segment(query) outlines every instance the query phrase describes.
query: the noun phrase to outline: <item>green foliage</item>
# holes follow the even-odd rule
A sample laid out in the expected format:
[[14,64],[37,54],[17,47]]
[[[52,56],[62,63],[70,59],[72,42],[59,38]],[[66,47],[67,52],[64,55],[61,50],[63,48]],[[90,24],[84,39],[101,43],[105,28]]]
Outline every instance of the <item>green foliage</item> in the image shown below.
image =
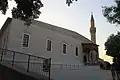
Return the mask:
[[7,10],[8,6],[8,1],[6,0],[0,0],[0,9],[3,14],[5,14]]
[[[41,1],[42,0],[13,0],[16,2],[17,6],[12,9],[12,16],[13,18],[23,20],[27,22],[26,26],[27,25],[30,25],[31,24],[31,20],[39,18],[41,12],[39,11],[42,6],[43,8],[43,5]],[[0,11],[4,14],[5,14],[9,6],[8,5],[8,0],[0,0]],[[69,7],[71,3],[73,3],[74,0],[70,0],[66,0],[66,5],[67,3]],[[78,0],[75,0],[76,1]]]
[[[23,20],[27,22],[27,24],[28,26],[31,22],[31,20],[36,19],[38,18],[41,12],[39,10],[42,6],[43,8],[43,5],[41,1],[42,0],[13,0],[16,2],[17,6],[12,9],[12,16],[13,18]],[[8,0],[0,0],[0,10],[1,10],[3,14],[5,14],[8,8]]]
[[72,2],[73,4],[73,1],[78,1],[76,0],[66,0],[66,5],[67,3],[69,7]]
[[108,21],[109,22],[113,24],[120,24],[120,0],[115,0],[116,5],[108,6],[104,6],[103,9],[103,13],[104,17],[106,17]]
[[105,46],[106,54],[113,57],[117,57],[118,55],[119,53],[120,55],[120,32],[118,32],[117,35],[112,34],[112,36],[111,34],[105,43]]

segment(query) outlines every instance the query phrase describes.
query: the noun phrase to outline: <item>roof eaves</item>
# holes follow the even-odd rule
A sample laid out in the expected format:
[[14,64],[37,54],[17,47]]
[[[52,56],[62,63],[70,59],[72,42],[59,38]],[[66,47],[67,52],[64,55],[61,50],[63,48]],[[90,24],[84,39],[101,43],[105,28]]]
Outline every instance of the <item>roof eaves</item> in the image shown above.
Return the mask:
[[12,19],[13,18],[10,18],[8,17],[2,27],[0,31],[0,38],[1,38],[4,32],[8,26]]

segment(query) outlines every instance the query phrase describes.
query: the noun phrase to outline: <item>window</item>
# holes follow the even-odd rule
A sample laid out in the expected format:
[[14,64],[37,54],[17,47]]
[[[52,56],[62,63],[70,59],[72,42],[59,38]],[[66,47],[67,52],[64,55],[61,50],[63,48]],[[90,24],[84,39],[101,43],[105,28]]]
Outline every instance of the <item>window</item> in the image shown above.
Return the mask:
[[63,53],[66,54],[66,44],[63,44]]
[[47,40],[47,51],[51,51],[51,41],[49,40]]
[[78,47],[76,47],[76,51],[75,52],[77,57],[78,55]]
[[23,47],[28,47],[29,43],[29,34],[24,34],[23,39],[23,45],[22,43]]

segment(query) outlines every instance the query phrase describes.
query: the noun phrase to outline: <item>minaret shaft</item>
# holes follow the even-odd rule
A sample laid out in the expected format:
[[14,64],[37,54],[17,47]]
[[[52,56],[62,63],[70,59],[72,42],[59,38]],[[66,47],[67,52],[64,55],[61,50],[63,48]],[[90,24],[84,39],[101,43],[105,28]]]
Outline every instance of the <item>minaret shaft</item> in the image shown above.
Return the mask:
[[94,19],[93,14],[91,14],[91,19],[90,24],[91,22],[90,26],[91,24],[90,31],[91,37],[91,41],[96,44],[96,29]]

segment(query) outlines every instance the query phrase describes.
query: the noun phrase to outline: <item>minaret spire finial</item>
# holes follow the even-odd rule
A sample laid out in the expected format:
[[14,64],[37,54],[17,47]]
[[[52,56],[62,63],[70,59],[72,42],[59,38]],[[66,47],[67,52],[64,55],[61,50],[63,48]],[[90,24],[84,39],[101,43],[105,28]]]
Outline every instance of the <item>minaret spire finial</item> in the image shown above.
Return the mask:
[[91,14],[91,20],[94,20],[93,13],[92,11]]
[[91,12],[91,15],[93,15],[93,12]]

